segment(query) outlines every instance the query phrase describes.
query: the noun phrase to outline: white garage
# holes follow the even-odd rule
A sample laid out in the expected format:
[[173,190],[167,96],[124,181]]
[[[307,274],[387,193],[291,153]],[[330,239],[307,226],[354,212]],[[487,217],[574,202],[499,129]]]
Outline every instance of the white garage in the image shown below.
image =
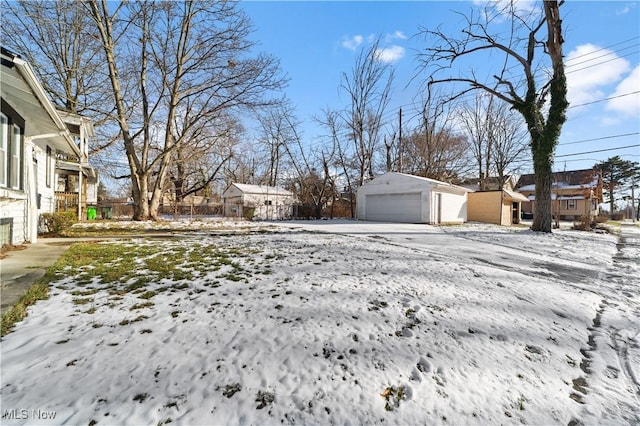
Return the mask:
[[431,179],[394,172],[389,172],[366,183],[357,192],[357,216],[359,220],[407,223],[427,223],[431,224],[446,223],[463,223],[467,221],[467,194],[469,189]]

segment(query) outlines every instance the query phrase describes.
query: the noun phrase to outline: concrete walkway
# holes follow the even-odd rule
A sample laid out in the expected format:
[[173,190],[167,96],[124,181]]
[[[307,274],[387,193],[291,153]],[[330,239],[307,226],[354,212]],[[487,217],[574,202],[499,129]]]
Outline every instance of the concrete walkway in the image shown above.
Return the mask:
[[39,238],[37,243],[31,244],[26,244],[27,249],[10,251],[4,259],[0,259],[0,313],[4,314],[9,308],[16,304],[34,282],[45,274],[47,268],[53,264],[73,243],[85,240],[95,240],[95,238]]

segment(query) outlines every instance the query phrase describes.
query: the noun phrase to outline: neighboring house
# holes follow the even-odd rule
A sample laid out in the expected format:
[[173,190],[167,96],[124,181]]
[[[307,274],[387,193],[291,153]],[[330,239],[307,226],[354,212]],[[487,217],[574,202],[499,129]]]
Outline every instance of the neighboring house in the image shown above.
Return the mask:
[[56,211],[75,211],[81,220],[85,218],[89,207],[96,207],[97,203],[98,175],[96,170],[89,165],[88,152],[89,138],[95,136],[92,122],[87,118],[74,114],[58,111],[74,139],[80,153],[80,158],[69,157],[63,153],[58,153],[56,165]]
[[57,158],[61,156],[79,164],[82,154],[73,135],[58,112],[51,103],[29,64],[13,53],[3,48],[1,52],[0,92],[1,96],[0,135],[0,244],[17,244],[37,241],[39,217],[41,213],[53,213],[56,209],[56,189],[58,177],[56,172],[58,169]]
[[[553,180],[551,192],[553,216],[559,219],[571,220],[586,216],[593,217],[598,214],[598,206],[603,200],[603,185],[600,173],[593,169],[558,172],[553,173]],[[535,181],[534,174],[521,176],[515,188],[528,198],[529,202],[523,203],[522,208],[526,215],[533,215],[535,200]]]
[[530,201],[523,194],[506,189],[501,190],[482,191],[470,192],[468,195],[468,203],[467,212],[469,221],[497,224],[507,226],[520,223],[521,211],[521,203]]
[[463,223],[467,221],[467,196],[469,189],[427,178],[394,172],[389,172],[367,182],[357,190],[357,218],[361,220],[406,223],[427,223],[431,224],[448,223]]
[[232,183],[222,194],[223,199],[224,217],[230,217],[265,220],[277,220],[288,219],[292,217],[293,213],[294,196],[291,192],[278,187],[259,185]]
[[513,189],[516,183],[516,178],[513,175],[505,177],[503,186],[501,187],[499,177],[488,177],[483,181],[484,190],[481,190],[480,178],[469,178],[462,181],[459,185],[474,191],[468,194],[468,205],[467,212],[469,221],[497,224],[506,226],[520,223],[521,213],[521,203],[530,201],[525,196],[517,192]]
[[[516,183],[518,179],[513,175],[509,175],[504,177],[504,184],[500,186],[500,179],[497,177],[491,177],[485,178],[481,186],[481,179],[477,178],[466,178],[461,181],[458,185],[475,191],[496,191],[503,189],[513,191]],[[482,185],[485,188],[481,188]]]

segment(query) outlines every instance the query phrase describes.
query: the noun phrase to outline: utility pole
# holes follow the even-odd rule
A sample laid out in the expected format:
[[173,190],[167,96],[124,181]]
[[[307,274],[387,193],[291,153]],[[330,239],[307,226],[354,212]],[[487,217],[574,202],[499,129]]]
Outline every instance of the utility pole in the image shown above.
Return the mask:
[[399,172],[402,173],[403,169],[403,155],[402,134],[402,108],[399,108],[399,137],[398,141],[399,151]]
[[635,223],[636,221],[636,215],[637,215],[635,207],[635,194],[634,190],[635,188],[635,179],[636,175],[634,172],[631,177],[631,192],[632,222]]

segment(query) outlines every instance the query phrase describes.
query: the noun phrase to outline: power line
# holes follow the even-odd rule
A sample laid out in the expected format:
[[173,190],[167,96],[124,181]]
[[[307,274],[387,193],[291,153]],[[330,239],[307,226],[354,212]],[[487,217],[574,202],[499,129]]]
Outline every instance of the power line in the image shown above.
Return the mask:
[[608,50],[609,48],[613,47],[632,41],[640,39],[640,36],[635,36],[635,37],[609,45],[581,55],[576,56],[564,62],[570,62],[576,59],[593,54],[594,53],[604,50]]
[[559,143],[558,146],[561,146],[577,144],[589,142],[616,138],[636,135],[640,134],[640,132],[634,132],[632,133],[621,134],[615,135],[606,136],[590,139],[588,139],[570,142],[564,143]]
[[[635,44],[631,45],[621,48],[617,50],[607,51],[607,53],[575,63],[568,64],[571,60],[565,60],[565,67],[568,68],[574,67],[585,63],[589,62],[612,55],[614,55],[620,52],[636,47],[640,45],[640,42]],[[589,54],[597,52],[598,51],[594,51]],[[572,61],[574,59],[576,58],[572,58]],[[601,50],[603,49],[598,49]],[[634,53],[636,52],[631,52]],[[615,59],[617,58],[612,58]]]
[[624,55],[618,56],[615,57],[617,58],[614,58],[594,64],[586,66],[581,68],[568,71],[565,72],[565,74],[569,74],[575,72],[581,71],[590,68],[604,64],[615,61],[622,58],[633,55],[634,54],[639,52],[634,51]]
[[572,156],[588,154],[595,153],[611,151],[624,149],[636,147],[640,147],[640,144],[633,144],[635,145],[631,145],[619,147],[604,149],[591,151],[587,151],[578,153],[567,154],[554,156],[556,157],[554,158],[568,157]]
[[589,105],[609,100],[623,97],[631,95],[640,93],[640,91],[634,91],[636,92],[631,92],[619,95],[613,96],[598,100],[576,105],[570,105],[567,109],[583,106]]

